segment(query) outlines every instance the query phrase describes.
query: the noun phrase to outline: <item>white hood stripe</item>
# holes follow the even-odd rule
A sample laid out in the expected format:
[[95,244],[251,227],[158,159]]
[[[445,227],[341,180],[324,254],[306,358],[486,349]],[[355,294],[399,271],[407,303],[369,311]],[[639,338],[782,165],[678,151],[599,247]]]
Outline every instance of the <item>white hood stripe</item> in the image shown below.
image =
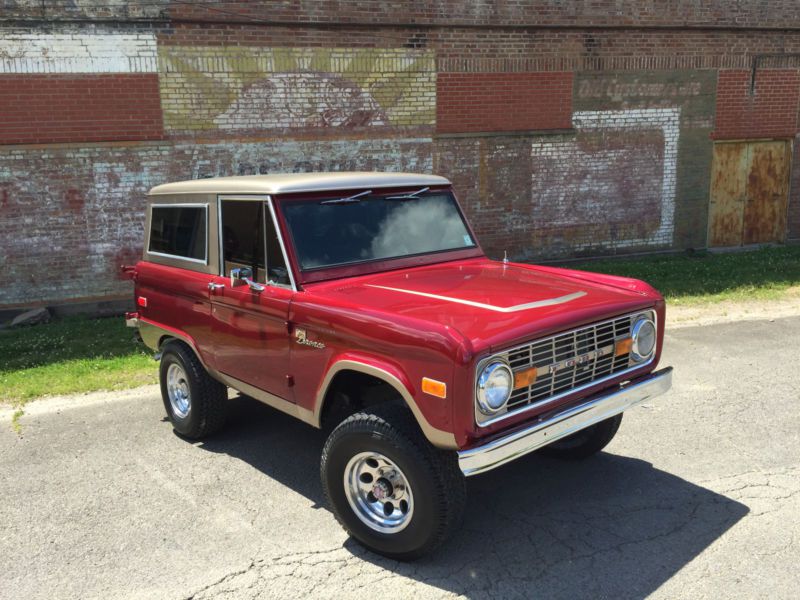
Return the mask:
[[500,307],[473,301],[423,292],[383,286],[378,285],[366,284],[367,287],[382,289],[425,297],[466,305],[502,313],[510,313],[525,310],[550,306],[566,303],[586,295],[586,292],[581,291],[558,297],[507,307]]

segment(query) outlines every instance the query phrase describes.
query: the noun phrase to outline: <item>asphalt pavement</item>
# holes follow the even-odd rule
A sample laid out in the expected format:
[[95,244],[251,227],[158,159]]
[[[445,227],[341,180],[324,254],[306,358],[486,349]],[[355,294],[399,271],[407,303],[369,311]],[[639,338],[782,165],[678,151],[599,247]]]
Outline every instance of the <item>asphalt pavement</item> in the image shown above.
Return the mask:
[[0,599],[113,598],[565,598],[797,598],[800,577],[800,317],[669,330],[662,364],[675,366],[673,391],[625,414],[620,432],[604,453],[582,462],[562,462],[533,455],[468,481],[469,498],[464,528],[434,555],[407,565],[377,557],[348,540],[324,505],[318,471],[321,433],[250,399],[236,399],[228,428],[204,443],[189,443],[172,433],[156,387],[36,402],[27,409],[20,436],[12,430],[10,411],[0,413]]

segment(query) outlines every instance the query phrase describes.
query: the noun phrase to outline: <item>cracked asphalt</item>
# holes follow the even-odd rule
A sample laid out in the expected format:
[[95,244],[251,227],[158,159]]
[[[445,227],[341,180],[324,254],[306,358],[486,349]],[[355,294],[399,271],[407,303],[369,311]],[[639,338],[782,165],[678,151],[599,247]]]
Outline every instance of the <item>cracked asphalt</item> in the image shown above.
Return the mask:
[[190,444],[172,433],[155,387],[33,403],[22,420],[22,436],[11,430],[9,410],[0,415],[0,598],[349,598],[389,594],[396,598],[796,598],[800,584],[800,372],[800,317],[669,330],[663,363],[676,367],[672,392],[626,414],[619,434],[604,453],[580,463],[566,463],[532,455],[468,482],[469,500],[465,524],[457,536],[435,554],[416,563],[402,564],[374,556],[348,540],[324,505],[317,469],[323,440],[320,433],[249,399],[234,399],[232,419],[225,431],[204,443]]

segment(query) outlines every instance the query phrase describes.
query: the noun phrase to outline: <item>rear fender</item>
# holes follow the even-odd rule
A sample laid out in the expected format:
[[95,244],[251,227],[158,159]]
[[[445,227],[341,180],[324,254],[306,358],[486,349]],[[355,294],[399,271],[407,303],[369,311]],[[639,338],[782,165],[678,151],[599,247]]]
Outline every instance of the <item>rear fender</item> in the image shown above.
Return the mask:
[[177,339],[185,343],[190,347],[206,370],[211,372],[212,370],[199,349],[193,338],[183,331],[139,317],[138,322],[138,329],[143,342],[150,348],[155,351],[159,352],[164,344],[170,339]]

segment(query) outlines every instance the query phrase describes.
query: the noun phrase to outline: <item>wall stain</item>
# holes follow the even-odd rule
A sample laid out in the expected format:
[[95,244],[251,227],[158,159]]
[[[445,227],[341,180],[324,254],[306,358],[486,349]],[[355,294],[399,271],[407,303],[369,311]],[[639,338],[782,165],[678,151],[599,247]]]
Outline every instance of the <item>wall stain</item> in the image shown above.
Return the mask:
[[65,191],[65,199],[67,208],[73,211],[81,211],[85,204],[85,200],[82,191],[77,189],[72,188]]

